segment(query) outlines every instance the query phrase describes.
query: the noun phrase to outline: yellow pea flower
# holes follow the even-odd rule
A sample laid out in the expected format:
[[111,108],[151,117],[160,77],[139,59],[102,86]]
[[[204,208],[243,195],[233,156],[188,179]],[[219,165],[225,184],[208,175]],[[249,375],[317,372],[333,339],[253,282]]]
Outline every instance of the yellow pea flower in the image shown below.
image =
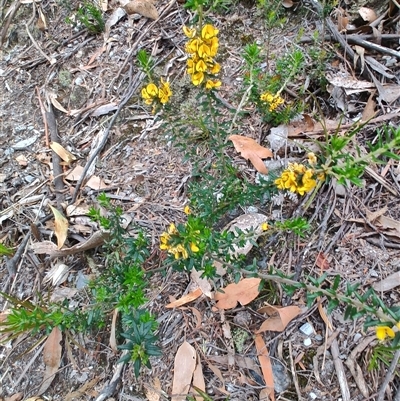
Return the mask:
[[218,74],[220,71],[221,67],[219,63],[215,63],[209,68],[209,72],[214,75]]
[[264,231],[268,230],[268,227],[269,229],[268,223],[265,222],[261,224],[261,229]]
[[220,87],[221,85],[221,81],[217,80],[207,80],[206,85],[205,85],[208,90]]
[[202,72],[198,72],[193,74],[192,73],[191,79],[192,77],[192,83],[196,86],[200,85],[203,82],[204,78],[204,73]]
[[376,334],[377,338],[381,341],[384,341],[387,337],[394,338],[395,336],[393,329],[387,326],[378,326],[376,329]]
[[160,85],[158,97],[159,97],[161,103],[164,104],[168,102],[170,97],[172,96],[172,91],[171,91],[169,82],[164,81],[161,77],[161,83]]
[[206,24],[202,29],[201,34],[201,38],[204,39],[210,39],[218,35],[219,31],[219,30],[214,27],[214,26],[210,24]]
[[183,26],[182,28],[185,35],[189,38],[194,38],[194,37],[196,34],[196,29],[194,28],[190,28],[186,26]]
[[187,215],[191,214],[191,210],[189,206],[187,204],[184,209],[184,213]]
[[196,53],[198,50],[200,44],[200,40],[196,38],[195,38],[191,40],[186,44],[186,45],[185,49],[187,53],[192,54]]
[[212,57],[211,50],[209,46],[203,43],[198,48],[197,52],[200,58],[205,58]]
[[315,165],[317,163],[317,159],[316,155],[312,152],[309,152],[307,155],[308,159],[308,163],[311,165]]
[[195,253],[199,251],[199,247],[194,243],[192,242],[190,245],[191,251]]
[[201,59],[196,63],[196,67],[195,68],[197,72],[205,72],[207,70],[207,66],[205,62]]
[[168,234],[173,235],[173,234],[177,234],[178,232],[174,223],[171,223],[167,230]]
[[207,41],[206,42],[206,43],[210,50],[210,57],[215,57],[217,53],[219,45],[219,42],[217,37],[215,37]]

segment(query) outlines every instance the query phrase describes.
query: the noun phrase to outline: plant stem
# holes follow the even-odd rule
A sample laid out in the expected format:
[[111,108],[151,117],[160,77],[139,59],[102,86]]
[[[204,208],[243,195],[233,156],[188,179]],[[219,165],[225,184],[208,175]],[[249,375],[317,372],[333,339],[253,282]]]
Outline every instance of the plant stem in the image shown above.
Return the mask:
[[[279,283],[295,286],[297,288],[302,288],[312,293],[319,293],[324,295],[330,298],[334,297],[340,301],[346,304],[350,304],[361,310],[365,309],[365,304],[355,299],[352,299],[342,294],[338,293],[332,294],[331,291],[308,284],[298,282],[287,278],[269,274],[257,273],[259,277],[265,280],[270,280],[274,282]],[[383,322],[389,322],[395,324],[397,323],[395,319],[381,311],[377,310],[373,312],[379,320]],[[254,275],[254,272],[248,271],[243,269],[241,270],[243,274],[249,274]]]

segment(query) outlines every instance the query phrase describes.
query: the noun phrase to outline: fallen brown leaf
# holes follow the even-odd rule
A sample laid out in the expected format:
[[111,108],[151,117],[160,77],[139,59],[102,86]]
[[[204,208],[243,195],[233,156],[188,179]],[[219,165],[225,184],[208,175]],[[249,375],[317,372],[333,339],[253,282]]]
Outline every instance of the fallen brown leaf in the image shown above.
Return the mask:
[[197,289],[185,295],[179,299],[170,303],[166,305],[166,308],[175,308],[181,306],[194,300],[200,297],[203,293],[201,289],[202,288],[197,288]]
[[171,401],[182,401],[186,400],[186,394],[188,394],[192,380],[194,371],[196,366],[196,351],[189,343],[185,341],[178,349],[175,357],[174,366],[174,372],[172,388],[172,392]]
[[257,351],[257,354],[261,367],[266,386],[264,390],[264,395],[268,397],[270,401],[275,401],[274,392],[274,386],[272,366],[268,350],[262,337],[260,334],[256,334],[255,339],[255,343]]
[[242,157],[251,162],[258,172],[267,175],[268,171],[262,159],[264,158],[273,157],[273,153],[268,149],[258,144],[254,139],[243,136],[237,135],[232,135],[228,138],[232,141],[235,148],[242,156]]
[[55,229],[55,234],[57,238],[57,241],[58,249],[61,249],[64,244],[67,237],[68,229],[68,220],[64,217],[62,213],[60,212],[55,208],[50,205],[49,206],[52,211],[55,218],[55,223],[54,221]]
[[266,313],[270,316],[267,320],[263,322],[261,326],[256,332],[256,334],[261,333],[267,331],[271,331],[282,332],[287,327],[288,323],[296,317],[301,313],[300,307],[294,306],[281,307],[277,306],[268,305],[263,307],[258,310],[259,313]]
[[75,160],[76,160],[76,157],[71,153],[63,147],[63,146],[56,142],[51,142],[50,146],[53,151],[64,161],[69,164],[70,163]]
[[223,309],[230,309],[235,307],[239,301],[241,305],[245,305],[251,302],[258,296],[259,292],[259,286],[262,279],[256,278],[246,278],[236,283],[230,284],[226,287],[215,293],[214,297],[217,302],[216,307]]
[[45,364],[46,368],[44,375],[43,380],[38,392],[39,395],[43,394],[48,388],[54,379],[60,365],[61,361],[62,348],[60,343],[62,339],[62,333],[58,327],[54,327],[46,341],[44,345],[43,354],[43,360]]
[[155,20],[159,18],[159,15],[157,10],[153,4],[149,1],[143,0],[133,0],[128,3],[123,7],[129,16],[130,15],[136,13],[137,13],[147,18],[149,18]]

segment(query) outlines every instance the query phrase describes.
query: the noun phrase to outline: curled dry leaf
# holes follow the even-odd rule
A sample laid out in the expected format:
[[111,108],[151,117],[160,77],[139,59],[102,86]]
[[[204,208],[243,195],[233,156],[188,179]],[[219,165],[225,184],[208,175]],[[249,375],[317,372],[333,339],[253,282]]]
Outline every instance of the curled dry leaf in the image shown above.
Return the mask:
[[259,313],[267,313],[270,317],[265,321],[264,321],[259,330],[256,331],[257,334],[267,331],[272,331],[281,332],[287,327],[288,323],[296,317],[301,313],[301,309],[297,306],[292,306],[282,307],[276,306],[268,305],[263,307],[258,310]]
[[259,286],[262,279],[256,278],[246,278],[236,283],[230,284],[226,287],[215,293],[214,297],[217,302],[216,306],[221,309],[230,309],[236,307],[238,302],[242,305],[246,305],[252,301],[258,296],[259,292]]
[[62,213],[60,212],[55,208],[50,205],[50,207],[52,211],[55,218],[55,234],[57,238],[58,249],[61,249],[64,244],[67,237],[68,227],[68,220],[64,217]]
[[268,149],[258,144],[254,139],[243,136],[237,135],[231,135],[228,139],[232,141],[235,148],[242,156],[242,157],[251,162],[258,172],[262,174],[267,174],[268,171],[262,160],[264,158],[273,157],[273,153]]
[[130,15],[136,13],[137,13],[147,18],[149,18],[155,20],[159,18],[159,15],[157,10],[153,4],[150,1],[146,0],[133,0],[128,3],[123,7],[129,16]]

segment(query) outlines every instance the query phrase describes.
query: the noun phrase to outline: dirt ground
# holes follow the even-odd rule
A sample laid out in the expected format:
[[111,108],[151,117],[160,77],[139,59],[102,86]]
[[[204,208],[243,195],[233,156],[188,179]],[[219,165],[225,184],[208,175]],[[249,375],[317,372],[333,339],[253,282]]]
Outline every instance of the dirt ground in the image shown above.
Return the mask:
[[[26,300],[38,293],[56,292],[63,288],[75,288],[80,276],[95,274],[83,252],[54,259],[31,252],[31,244],[43,240],[55,241],[49,204],[64,210],[71,204],[89,206],[96,203],[99,181],[108,195],[138,224],[154,232],[154,250],[158,245],[157,238],[169,223],[183,219],[183,208],[187,202],[186,185],[191,176],[191,165],[165,136],[158,120],[139,98],[143,78],[134,59],[139,49],[146,49],[158,58],[158,72],[171,81],[172,90],[186,97],[189,82],[185,72],[184,36],[181,27],[191,17],[178,1],[160,1],[155,4],[161,18],[153,21],[136,14],[128,18],[125,14],[102,34],[90,35],[83,27],[74,28],[65,21],[78,7],[77,1],[47,0],[35,4],[2,0],[3,16],[0,70],[1,91],[0,164],[0,242],[24,247],[17,265],[11,267],[4,256],[0,265],[0,287],[3,292]],[[241,351],[233,349],[224,334],[223,324],[226,319],[235,333],[252,332],[261,320],[256,305],[238,307],[223,314],[212,309],[211,301],[203,296],[184,308],[166,309],[171,297],[177,299],[189,291],[190,277],[183,272],[155,272],[148,292],[149,310],[157,316],[160,326],[158,334],[163,355],[152,359],[152,370],[147,370],[136,380],[132,367],[117,364],[119,357],[109,346],[110,325],[91,333],[63,340],[62,362],[53,382],[41,398],[47,400],[148,400],[169,399],[172,388],[174,359],[179,346],[185,340],[200,349],[207,394],[214,400],[259,400],[264,384],[251,333]],[[323,269],[332,277],[337,274],[352,284],[359,283],[364,289],[400,270],[400,235],[387,235],[386,228],[375,224],[369,214],[386,208],[384,214],[396,222],[400,222],[400,167],[397,161],[384,165],[374,165],[364,177],[364,185],[344,187],[333,182],[321,191],[305,215],[313,225],[313,233],[305,240],[290,238],[263,251],[264,259],[275,258],[281,270],[298,278],[319,273],[318,257],[323,257],[329,265]],[[377,343],[374,330],[364,331],[362,318],[355,322],[343,319],[344,308],[340,306],[331,314],[329,329],[316,304],[299,318],[293,320],[283,333],[266,333],[264,338],[273,362],[276,400],[376,400],[389,368],[382,363],[374,370],[367,369]],[[264,21],[253,2],[239,1],[226,12],[209,15],[219,29],[223,69],[220,97],[237,108],[237,99],[230,96],[241,84],[242,47],[252,39],[263,45],[268,37]],[[0,355],[1,400],[18,400],[36,396],[44,377],[43,332],[3,342]],[[270,52],[279,55],[296,42],[301,28],[303,37],[310,37],[324,26],[311,3],[303,2],[285,10],[287,22],[272,31]],[[58,134],[59,142],[77,158],[62,167],[61,174],[79,165],[85,167],[94,150],[104,139],[104,144],[88,175],[96,177],[95,185],[78,188],[76,179],[57,179],[56,161],[46,141]],[[309,103],[314,112],[317,99],[326,118],[339,119],[342,114],[346,123],[363,111],[368,97],[357,94],[345,95],[346,110],[339,109],[337,98],[310,86]],[[67,216],[77,229],[68,238],[69,246],[85,241],[94,232],[87,216]],[[68,279],[59,287],[44,282],[45,275],[57,261],[70,267]],[[327,72],[343,67],[351,69],[354,60],[345,58],[343,49],[327,39],[324,46],[336,55]],[[285,214],[297,215],[305,203],[298,199],[287,212],[282,205],[255,205],[270,217]],[[248,112],[249,131],[257,141],[266,139],[270,128]],[[398,365],[396,373],[390,376],[385,400],[400,400]],[[382,104],[380,115],[393,115],[390,122],[398,125],[398,102]],[[388,305],[399,305],[398,286],[381,294]],[[394,76],[383,80],[398,84],[399,57],[384,72]],[[360,134],[371,141],[378,123],[366,127]],[[99,249],[89,254],[100,270],[104,263]],[[305,308],[304,294],[298,293],[291,301]],[[288,97],[305,82],[295,82],[287,91]],[[104,19],[109,19],[118,5],[111,3]],[[39,10],[46,16],[47,30],[40,24]],[[311,335],[301,331],[305,322],[311,326]],[[18,7],[12,19],[3,11]],[[370,51],[370,55],[382,61],[382,53]],[[256,175],[252,168],[236,155],[237,160]],[[390,42],[387,47],[398,51],[398,43]],[[309,46],[307,40],[298,42],[298,46]],[[110,124],[117,110],[118,118]],[[119,379],[114,387],[112,377]],[[3,299],[3,311],[8,303]]]

